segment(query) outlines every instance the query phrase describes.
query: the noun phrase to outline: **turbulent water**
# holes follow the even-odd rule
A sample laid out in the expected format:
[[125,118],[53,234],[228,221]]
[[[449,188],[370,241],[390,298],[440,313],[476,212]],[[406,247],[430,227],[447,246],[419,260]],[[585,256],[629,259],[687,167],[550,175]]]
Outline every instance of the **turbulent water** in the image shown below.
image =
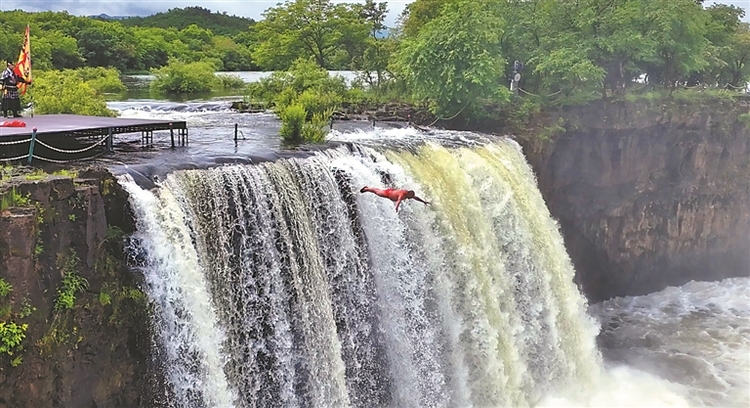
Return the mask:
[[[342,406],[750,406],[750,279],[694,284],[642,297],[616,299],[589,307],[573,283],[574,270],[524,157],[514,142],[460,132],[436,132],[427,136],[413,129],[378,129],[334,132],[332,137],[347,144],[303,157],[199,170],[175,170],[152,190],[143,189],[125,174],[120,181],[130,193],[138,225],[131,245],[155,311],[159,356],[168,376],[162,404],[173,407]],[[227,128],[224,108],[196,110],[141,102],[118,106],[129,115],[154,117],[186,115],[198,129],[190,132],[207,141]],[[393,202],[358,191],[363,186],[405,186],[431,202],[430,206],[408,200],[396,214]],[[207,143],[209,154],[225,154],[218,138]],[[241,118],[247,121],[274,121],[260,114]],[[200,156],[202,148],[191,146],[186,153]]]
[[688,401],[694,406],[750,407],[750,278],[734,278],[718,282],[693,282],[677,288],[672,287],[648,296],[617,298],[592,306],[592,313],[600,317],[603,328],[601,339],[602,347],[608,360],[627,364],[684,386]]

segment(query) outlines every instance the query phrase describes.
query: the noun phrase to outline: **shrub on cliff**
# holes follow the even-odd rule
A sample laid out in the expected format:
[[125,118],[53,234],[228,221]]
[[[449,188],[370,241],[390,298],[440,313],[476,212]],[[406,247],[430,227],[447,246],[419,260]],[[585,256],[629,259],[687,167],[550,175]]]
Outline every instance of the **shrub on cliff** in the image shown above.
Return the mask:
[[28,324],[20,324],[7,320],[15,315],[9,305],[4,305],[6,297],[12,292],[13,287],[2,278],[0,276],[0,319],[3,319],[0,322],[0,355],[6,355],[11,358],[10,362],[12,366],[16,366],[20,364],[21,360],[20,356],[13,356],[23,350],[22,343],[26,336],[26,332],[28,328]]
[[305,107],[302,103],[296,101],[279,112],[282,125],[280,132],[283,141],[287,144],[312,143],[323,143],[327,134],[326,126],[332,113],[331,110],[316,112],[312,112]]
[[278,113],[282,123],[280,133],[283,141],[287,143],[299,143],[302,139],[302,128],[305,121],[306,113],[304,107],[300,104],[290,104]]

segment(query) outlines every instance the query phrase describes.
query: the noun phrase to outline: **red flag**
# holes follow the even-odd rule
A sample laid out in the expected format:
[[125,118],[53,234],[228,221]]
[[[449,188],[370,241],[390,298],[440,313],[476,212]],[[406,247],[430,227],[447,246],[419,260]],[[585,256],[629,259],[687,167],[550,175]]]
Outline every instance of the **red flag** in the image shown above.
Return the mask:
[[[23,46],[19,55],[18,61],[15,67],[15,72],[27,82],[32,81],[31,68],[30,41],[29,36],[30,30],[28,25],[27,25],[24,38]],[[18,83],[18,89],[22,95],[26,93],[27,87],[27,83]]]

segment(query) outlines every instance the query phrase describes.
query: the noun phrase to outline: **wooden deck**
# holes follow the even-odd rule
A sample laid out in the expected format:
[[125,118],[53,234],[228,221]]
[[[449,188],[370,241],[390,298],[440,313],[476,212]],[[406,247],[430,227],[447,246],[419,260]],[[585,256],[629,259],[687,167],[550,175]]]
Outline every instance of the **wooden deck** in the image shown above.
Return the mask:
[[7,137],[20,136],[30,136],[34,127],[37,127],[37,136],[46,135],[69,136],[103,136],[109,134],[109,129],[112,129],[112,134],[130,133],[161,130],[180,129],[187,129],[186,121],[176,121],[101,117],[77,115],[59,114],[55,115],[38,115],[31,117],[1,119],[5,121],[19,120],[26,123],[26,127],[0,127],[0,141]]
[[[188,129],[185,121],[113,118],[77,115],[60,114],[58,115],[37,115],[33,117],[9,118],[0,118],[0,121],[11,121],[18,120],[25,123],[26,127],[0,127],[0,162],[15,158],[30,150],[29,144],[34,128],[36,128],[36,138],[43,145],[50,146],[46,149],[41,145],[42,151],[37,152],[38,146],[34,146],[34,158],[43,159],[42,154],[50,160],[75,160],[100,154],[103,149],[112,150],[114,135],[128,133],[141,133],[141,142],[143,146],[153,145],[153,131],[170,131],[172,146],[186,146],[188,142]],[[88,144],[93,149],[80,149]]]

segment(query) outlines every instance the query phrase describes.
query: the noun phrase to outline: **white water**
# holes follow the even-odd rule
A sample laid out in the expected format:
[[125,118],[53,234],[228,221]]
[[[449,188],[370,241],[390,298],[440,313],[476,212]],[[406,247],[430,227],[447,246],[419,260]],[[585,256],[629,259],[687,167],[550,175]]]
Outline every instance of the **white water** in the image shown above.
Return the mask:
[[[404,151],[360,148],[361,156],[341,150],[306,159],[283,160],[278,163],[175,173],[153,193],[123,179],[138,210],[140,244],[149,262],[145,267],[150,295],[162,313],[158,320],[167,357],[176,406],[263,406],[271,402],[287,406],[357,406],[371,404],[385,406],[748,406],[750,401],[750,318],[747,280],[692,284],[643,297],[617,299],[590,307],[588,312],[603,325],[604,363],[594,343],[599,324],[587,316],[585,302],[572,283],[573,272],[558,233],[535,186],[532,174],[515,144],[504,142],[481,147],[445,149],[434,143]],[[434,202],[431,207],[408,201],[396,215],[391,202],[356,192],[361,185],[383,186],[383,175]],[[393,146],[409,146],[423,134],[407,129],[377,129],[353,133],[334,133],[334,139],[376,146],[386,137]],[[486,145],[487,139],[461,131],[432,134],[448,145]],[[187,365],[180,356],[185,349],[192,358]]]
[[648,296],[616,298],[592,307],[592,313],[599,317],[603,325],[603,342],[612,359],[684,386],[688,402],[694,406],[750,407],[750,278],[735,278],[717,282],[692,282],[680,287],[671,287]]

